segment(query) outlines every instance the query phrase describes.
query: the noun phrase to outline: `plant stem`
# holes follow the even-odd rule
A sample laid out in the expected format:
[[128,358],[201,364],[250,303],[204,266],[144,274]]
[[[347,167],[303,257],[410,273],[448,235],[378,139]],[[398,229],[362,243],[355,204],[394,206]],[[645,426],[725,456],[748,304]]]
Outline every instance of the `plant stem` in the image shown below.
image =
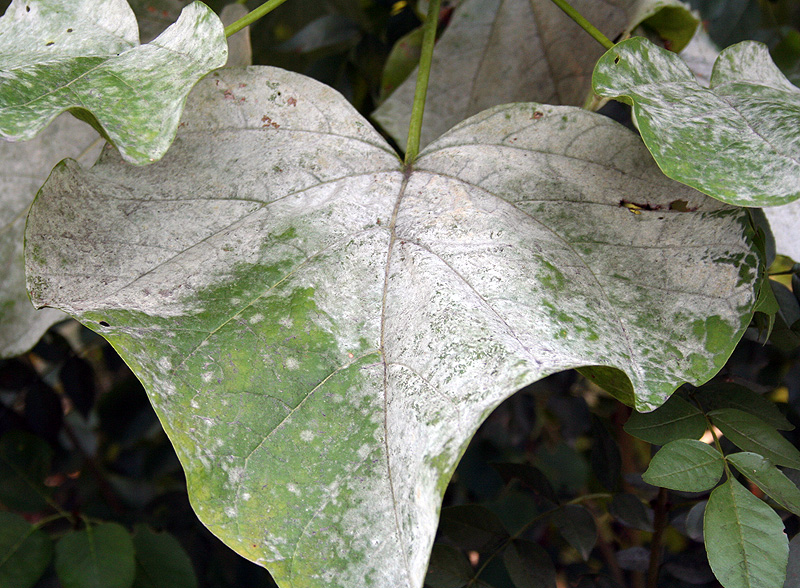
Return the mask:
[[224,28],[224,33],[226,38],[238,32],[264,16],[285,2],[287,0],[268,0],[268,1],[241,18]]
[[424,27],[418,74],[409,129],[405,160],[405,165],[410,165],[415,159],[419,152],[423,114],[426,100],[429,79],[434,46],[438,24],[438,19],[441,0],[430,0],[427,16]]
[[658,588],[658,578],[661,561],[662,543],[663,535],[667,525],[667,503],[668,493],[666,489],[662,487],[659,490],[658,500],[656,506],[653,527],[654,525],[654,532],[652,536],[650,548],[650,559],[647,577],[647,588]]
[[614,43],[595,27],[576,10],[565,0],[551,0],[557,6],[574,21],[607,50],[614,47]]

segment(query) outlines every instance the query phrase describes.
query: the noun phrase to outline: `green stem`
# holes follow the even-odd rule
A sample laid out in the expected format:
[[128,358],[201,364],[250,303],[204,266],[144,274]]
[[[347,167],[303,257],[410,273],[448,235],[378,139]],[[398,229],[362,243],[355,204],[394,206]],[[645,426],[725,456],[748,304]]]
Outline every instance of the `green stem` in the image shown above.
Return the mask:
[[430,0],[427,16],[424,26],[419,66],[408,136],[405,158],[405,164],[410,165],[416,158],[419,152],[422,123],[430,74],[432,58],[438,24],[438,19],[441,0]]
[[268,0],[268,1],[241,18],[224,28],[224,33],[227,38],[253,23],[284,3],[287,0]]
[[607,50],[614,47],[614,43],[595,27],[576,10],[565,0],[551,0],[557,6]]

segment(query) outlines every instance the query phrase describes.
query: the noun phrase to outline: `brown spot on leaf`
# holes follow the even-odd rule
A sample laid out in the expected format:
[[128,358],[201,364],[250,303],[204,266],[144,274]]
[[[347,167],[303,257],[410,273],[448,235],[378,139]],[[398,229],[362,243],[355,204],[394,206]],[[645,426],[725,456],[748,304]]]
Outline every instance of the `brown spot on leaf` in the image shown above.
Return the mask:
[[286,101],[287,104],[291,106],[296,106],[297,102],[297,100],[293,97],[289,97]]
[[544,115],[543,113],[539,111],[535,111],[533,114],[533,119],[537,120],[542,118]]

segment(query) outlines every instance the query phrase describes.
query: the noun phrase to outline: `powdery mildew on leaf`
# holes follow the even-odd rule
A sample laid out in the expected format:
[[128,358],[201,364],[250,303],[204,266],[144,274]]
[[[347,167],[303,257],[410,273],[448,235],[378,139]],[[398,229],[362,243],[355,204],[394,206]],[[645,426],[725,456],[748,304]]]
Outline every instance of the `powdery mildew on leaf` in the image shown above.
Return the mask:
[[769,207],[764,209],[764,213],[768,219],[771,230],[775,239],[776,249],[779,254],[787,255],[794,260],[800,260],[800,202],[795,201],[789,204],[778,207]]
[[[37,304],[62,307],[108,338],[143,382],[186,470],[192,503],[203,522],[242,555],[269,568],[281,586],[421,588],[444,489],[467,442],[489,411],[521,387],[552,372],[575,366],[602,364],[625,370],[635,387],[639,409],[657,407],[682,381],[701,383],[720,367],[747,325],[754,301],[753,284],[761,273],[747,212],[721,204],[662,176],[635,135],[605,118],[573,108],[520,104],[494,108],[464,122],[425,150],[411,169],[406,169],[381,137],[334,91],[300,75],[269,68],[218,71],[196,87],[175,144],[162,161],[146,168],[127,166],[111,150],[89,174],[68,161],[59,166],[36,201],[28,225],[29,286]],[[81,248],[65,254],[62,231],[69,230]],[[640,203],[639,215],[623,206],[625,199]]]
[[[466,0],[457,7],[450,23],[435,47],[421,138],[423,147],[462,120],[489,107],[508,102],[525,101],[582,106],[591,94],[591,76],[594,65],[603,52],[603,48],[549,0]],[[572,3],[586,18],[612,39],[626,33],[664,7],[684,6],[674,0],[578,0]],[[417,73],[416,69],[374,113],[373,117],[401,146],[405,148]]]
[[187,94],[197,81],[213,69],[223,66],[227,58],[227,47],[221,22],[209,8],[197,1],[184,9],[178,21],[150,43],[141,46],[135,15],[125,0],[14,0],[0,20],[0,136],[10,140],[30,140],[62,111],[69,110],[91,123],[110,140],[130,163],[146,164],[162,157],[174,138]]
[[593,79],[594,91],[601,96],[619,98],[633,104],[633,114],[644,141],[665,174],[722,201],[743,206],[768,206],[788,203],[800,197],[800,90],[789,82],[771,60],[768,49],[763,44],[747,41],[727,48],[720,55],[714,67],[709,88],[702,87],[686,65],[677,55],[664,50],[640,37],[621,42],[604,55],[597,64]]
[[96,160],[103,142],[91,127],[66,114],[55,120],[50,127],[32,141],[24,143],[0,142],[0,160],[3,164],[0,176],[0,266],[0,357],[12,357],[28,351],[49,327],[68,316],[62,312],[51,308],[38,310],[31,305],[25,284],[25,271],[23,253],[23,238],[27,213],[37,191],[47,178],[54,165],[65,156],[75,158],[90,166]]

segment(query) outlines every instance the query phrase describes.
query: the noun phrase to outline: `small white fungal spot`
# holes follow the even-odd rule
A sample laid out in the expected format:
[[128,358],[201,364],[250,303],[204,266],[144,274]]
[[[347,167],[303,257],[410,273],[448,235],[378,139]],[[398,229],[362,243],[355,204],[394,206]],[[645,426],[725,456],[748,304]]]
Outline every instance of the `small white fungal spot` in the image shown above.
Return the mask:
[[213,372],[208,371],[210,372],[203,372],[202,377],[203,381],[207,383],[211,381],[213,376]]
[[300,496],[300,491],[295,484],[289,482],[286,486],[287,490],[297,496]]
[[306,442],[309,442],[313,440],[315,436],[313,432],[309,430],[305,430],[300,433],[300,435],[301,439]]
[[290,370],[295,370],[299,367],[299,363],[296,358],[290,357],[285,360],[285,367]]
[[194,409],[199,409],[199,404],[196,399],[192,399],[190,402],[191,407]]
[[226,507],[225,512],[227,516],[233,518],[236,516],[236,512],[234,508],[229,506],[230,507]]
[[247,321],[252,325],[254,325],[260,322],[264,319],[264,317],[261,313],[257,313],[250,317],[251,318]]
[[249,493],[243,493],[242,495],[242,499],[245,501],[249,501],[251,498],[251,494]]
[[157,363],[160,370],[167,372],[172,366],[171,360],[167,357],[165,356],[161,358],[160,358]]
[[293,325],[293,321],[291,317],[285,317],[278,320],[278,324],[282,326],[287,328],[287,329],[292,327]]
[[230,299],[230,301],[231,305],[236,306],[237,306],[241,303],[241,299],[237,297],[234,297]]

